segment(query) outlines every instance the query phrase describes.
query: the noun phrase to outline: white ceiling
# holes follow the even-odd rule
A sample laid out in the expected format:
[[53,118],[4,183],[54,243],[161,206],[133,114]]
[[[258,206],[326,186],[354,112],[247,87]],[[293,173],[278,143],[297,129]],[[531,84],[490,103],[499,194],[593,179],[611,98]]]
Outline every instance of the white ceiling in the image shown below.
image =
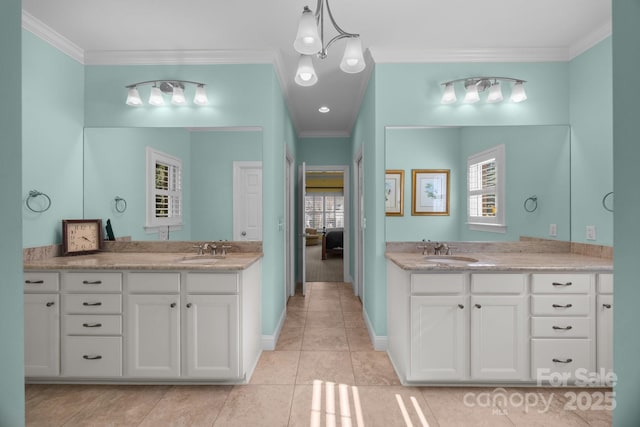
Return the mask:
[[[189,63],[275,63],[298,136],[348,136],[351,132],[373,63],[410,62],[511,61],[567,61],[611,33],[611,0],[329,0],[336,22],[346,31],[360,34],[369,66],[360,74],[345,74],[338,69],[345,41],[339,41],[331,47],[325,60],[313,59],[320,81],[313,87],[299,87],[293,81],[298,56],[292,46],[302,8],[306,5],[315,10],[315,0],[23,0],[23,25],[85,64],[162,63],[172,62]],[[331,112],[323,115],[317,111],[321,105],[330,106]],[[326,39],[334,36],[333,29],[326,29]]]

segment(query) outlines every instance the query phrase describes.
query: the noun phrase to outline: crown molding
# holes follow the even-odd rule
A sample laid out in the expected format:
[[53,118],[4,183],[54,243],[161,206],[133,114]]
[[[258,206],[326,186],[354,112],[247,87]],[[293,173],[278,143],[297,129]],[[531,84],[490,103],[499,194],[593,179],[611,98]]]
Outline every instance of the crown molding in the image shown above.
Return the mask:
[[27,12],[23,8],[22,13],[22,28],[30,32],[78,62],[84,65],[84,50],[71,41],[54,30],[50,27]]
[[222,126],[220,127],[186,127],[185,129],[190,132],[259,132],[263,131],[263,127],[259,126],[236,126],[238,127],[230,126]]
[[400,50],[371,47],[372,57],[376,63],[444,63],[469,62],[560,62],[569,60],[569,49],[565,48],[509,48],[451,49],[447,48],[416,50]]
[[574,44],[569,48],[570,59],[573,59],[591,48],[600,42],[608,37],[612,34],[612,24],[611,19],[604,23],[604,24],[597,28]]
[[272,50],[132,50],[128,51],[85,51],[85,65],[164,65],[179,64],[196,65],[219,64],[271,64],[275,62],[277,54]]
[[347,138],[351,136],[350,132],[344,131],[328,131],[330,132],[322,131],[306,131],[298,134],[298,138],[319,138],[336,137]]

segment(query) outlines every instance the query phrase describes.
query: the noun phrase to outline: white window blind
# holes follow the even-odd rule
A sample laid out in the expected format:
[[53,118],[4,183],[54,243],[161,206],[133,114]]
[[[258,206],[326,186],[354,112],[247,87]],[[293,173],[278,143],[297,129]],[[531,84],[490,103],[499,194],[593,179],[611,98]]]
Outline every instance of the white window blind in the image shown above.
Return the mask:
[[472,229],[480,229],[486,231],[504,232],[506,226],[505,221],[505,198],[504,194],[505,182],[504,176],[505,166],[504,145],[500,145],[488,150],[468,157],[468,198],[468,222]]
[[180,159],[147,147],[147,176],[148,181],[147,192],[147,216],[146,227],[157,227],[177,225],[182,225],[182,163]]
[[323,193],[314,193],[305,195],[305,223],[307,228],[314,228],[319,230],[323,228],[340,228],[344,227],[344,198],[343,194],[333,193],[321,194]]

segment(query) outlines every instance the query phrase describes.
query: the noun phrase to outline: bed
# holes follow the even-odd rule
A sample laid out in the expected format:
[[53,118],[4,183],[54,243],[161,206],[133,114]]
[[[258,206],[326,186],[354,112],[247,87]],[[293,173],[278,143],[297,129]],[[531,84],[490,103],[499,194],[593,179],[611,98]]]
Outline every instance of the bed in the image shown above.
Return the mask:
[[335,229],[329,229],[323,234],[322,243],[322,260],[326,260],[328,254],[343,256],[343,228],[337,228]]

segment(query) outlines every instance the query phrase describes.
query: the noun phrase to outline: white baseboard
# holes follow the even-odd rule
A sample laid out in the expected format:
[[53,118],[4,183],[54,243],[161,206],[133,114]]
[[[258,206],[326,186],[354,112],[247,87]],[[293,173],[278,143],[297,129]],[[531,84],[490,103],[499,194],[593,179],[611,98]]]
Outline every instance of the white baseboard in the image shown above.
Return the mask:
[[286,318],[286,308],[282,312],[282,313],[273,335],[262,335],[262,350],[271,351],[275,350],[276,344],[277,342]]
[[363,310],[363,314],[365,323],[368,331],[369,336],[373,344],[374,350],[379,351],[386,351],[388,346],[387,344],[388,340],[387,336],[376,336],[374,330],[367,313],[366,310]]

